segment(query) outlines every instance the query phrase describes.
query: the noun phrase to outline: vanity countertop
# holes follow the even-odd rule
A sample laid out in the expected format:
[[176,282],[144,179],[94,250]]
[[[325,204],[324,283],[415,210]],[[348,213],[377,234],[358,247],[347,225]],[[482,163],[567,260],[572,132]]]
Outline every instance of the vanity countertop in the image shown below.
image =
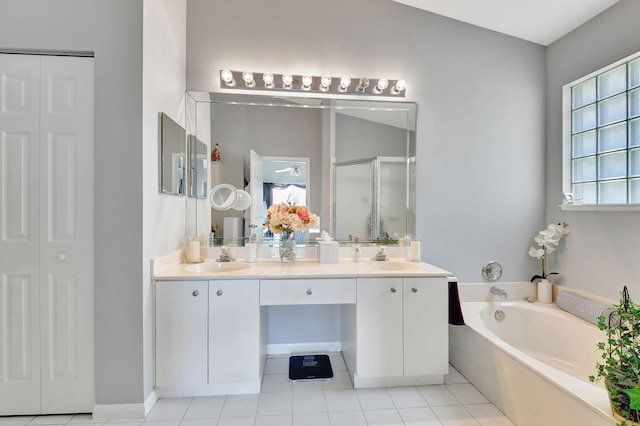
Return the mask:
[[[183,280],[206,279],[249,279],[342,278],[365,277],[446,277],[452,275],[450,272],[424,262],[409,262],[403,259],[391,259],[385,262],[367,261],[355,262],[350,259],[340,259],[340,263],[320,263],[318,259],[302,259],[292,263],[283,263],[278,259],[259,260],[254,263],[247,263],[240,258],[234,262],[218,262],[214,260],[207,260],[203,263],[193,264],[184,263],[170,267],[154,275],[154,280]],[[224,268],[229,268],[232,270],[218,270],[219,267]]]

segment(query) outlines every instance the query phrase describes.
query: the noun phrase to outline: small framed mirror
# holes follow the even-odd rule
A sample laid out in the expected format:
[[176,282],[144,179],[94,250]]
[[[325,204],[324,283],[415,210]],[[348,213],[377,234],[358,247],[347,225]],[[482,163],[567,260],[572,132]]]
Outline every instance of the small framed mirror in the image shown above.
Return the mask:
[[185,129],[164,113],[159,113],[159,191],[160,193],[184,196],[185,194],[187,160],[186,155]]

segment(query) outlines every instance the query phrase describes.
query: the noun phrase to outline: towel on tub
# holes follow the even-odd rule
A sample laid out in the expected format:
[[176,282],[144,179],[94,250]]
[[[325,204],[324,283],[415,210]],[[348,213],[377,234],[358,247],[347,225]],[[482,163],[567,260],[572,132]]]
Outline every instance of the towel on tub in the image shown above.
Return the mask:
[[592,323],[597,325],[599,316],[604,316],[605,318],[609,318],[610,314],[616,310],[612,306],[600,303],[584,297],[572,292],[567,291],[559,292],[556,298],[556,305],[562,309]]
[[449,313],[449,324],[454,325],[465,325],[461,308],[460,303],[456,277],[449,277],[448,282]]

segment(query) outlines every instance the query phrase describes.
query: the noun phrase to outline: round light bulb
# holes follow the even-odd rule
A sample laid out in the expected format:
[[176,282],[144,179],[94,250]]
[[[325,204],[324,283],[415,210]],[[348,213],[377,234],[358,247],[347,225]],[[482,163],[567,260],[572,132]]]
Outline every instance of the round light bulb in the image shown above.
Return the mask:
[[233,73],[230,70],[226,69],[221,71],[220,76],[220,77],[227,86],[235,86],[235,82],[233,77]]
[[247,85],[251,85],[254,81],[253,73],[245,71],[244,73],[243,71],[242,77],[246,84]]
[[263,76],[263,81],[265,85],[265,87],[272,87],[274,79],[274,77],[272,73],[264,73]]
[[323,90],[325,91],[329,89],[332,81],[332,78],[328,76],[323,76],[321,79],[321,90]]
[[391,90],[391,94],[397,95],[403,92],[407,88],[407,84],[406,80],[402,79],[399,79]]
[[284,74],[283,76],[282,74],[282,82],[284,87],[286,88],[290,88],[292,84],[293,80],[293,79],[292,75],[288,74]]
[[340,81],[340,90],[345,91],[351,84],[351,78],[347,76],[343,76]]
[[311,76],[306,75],[302,77],[302,88],[305,90],[309,90],[313,80]]
[[358,87],[356,89],[359,91],[363,92],[369,85],[369,79],[366,77],[364,77],[360,79]]
[[382,91],[388,87],[388,80],[385,78],[381,78],[383,79],[379,79],[377,85],[378,90]]

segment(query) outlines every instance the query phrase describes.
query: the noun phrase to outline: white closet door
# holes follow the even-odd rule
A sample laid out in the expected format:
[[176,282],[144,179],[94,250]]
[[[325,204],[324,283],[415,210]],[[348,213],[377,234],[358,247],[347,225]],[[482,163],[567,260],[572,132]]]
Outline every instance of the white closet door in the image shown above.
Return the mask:
[[94,344],[93,179],[93,59],[48,56],[42,57],[41,68],[40,160],[40,269],[41,285],[42,405],[42,413],[91,412],[95,403]]
[[93,278],[93,60],[89,58],[71,58],[0,54],[0,415],[76,412],[91,412],[95,401]]
[[0,60],[0,281],[0,414],[40,413],[40,350],[39,297],[40,281],[38,260],[39,256],[39,148],[40,58],[35,56],[11,55],[1,54]]

